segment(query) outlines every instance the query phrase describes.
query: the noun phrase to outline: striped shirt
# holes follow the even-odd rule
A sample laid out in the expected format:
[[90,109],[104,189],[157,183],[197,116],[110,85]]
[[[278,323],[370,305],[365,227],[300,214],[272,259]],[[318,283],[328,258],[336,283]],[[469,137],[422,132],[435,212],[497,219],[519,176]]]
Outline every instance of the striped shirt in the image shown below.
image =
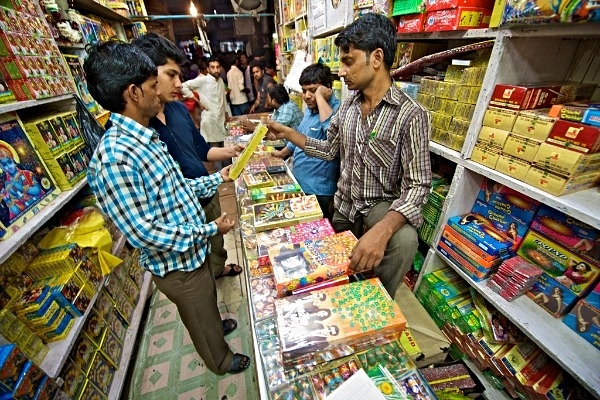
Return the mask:
[[143,126],[131,119],[113,112],[110,118],[112,125],[104,134],[90,162],[88,173],[88,181],[103,212],[107,214],[125,236],[131,245],[141,250],[141,265],[154,274],[162,277],[172,271],[191,271],[200,267],[203,263],[209,250],[208,238],[218,233],[216,222],[206,223],[205,213],[196,198],[213,195],[222,179],[219,173],[191,180],[184,178],[155,130]]
[[339,154],[341,162],[341,173],[334,201],[335,209],[353,222],[358,212],[365,214],[376,204],[382,201],[392,201],[390,210],[399,212],[415,227],[419,227],[423,221],[421,209],[428,196],[432,179],[429,149],[430,122],[428,112],[393,84],[378,106],[363,119],[361,111],[362,92],[358,92],[344,101],[337,112],[332,117],[325,141],[307,137],[305,149],[307,155],[331,160]]

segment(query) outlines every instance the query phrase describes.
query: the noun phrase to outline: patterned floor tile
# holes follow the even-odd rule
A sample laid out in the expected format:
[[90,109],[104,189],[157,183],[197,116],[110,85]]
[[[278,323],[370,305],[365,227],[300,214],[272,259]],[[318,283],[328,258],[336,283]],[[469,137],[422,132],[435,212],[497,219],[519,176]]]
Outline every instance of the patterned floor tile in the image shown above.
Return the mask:
[[150,365],[142,372],[143,377],[142,381],[142,385],[139,391],[140,395],[143,396],[159,391],[164,392],[168,387],[170,368],[170,362],[164,362],[160,364]]
[[157,333],[149,337],[149,345],[147,353],[147,356],[153,356],[167,352],[169,352],[173,350],[175,331],[174,327],[166,331]]

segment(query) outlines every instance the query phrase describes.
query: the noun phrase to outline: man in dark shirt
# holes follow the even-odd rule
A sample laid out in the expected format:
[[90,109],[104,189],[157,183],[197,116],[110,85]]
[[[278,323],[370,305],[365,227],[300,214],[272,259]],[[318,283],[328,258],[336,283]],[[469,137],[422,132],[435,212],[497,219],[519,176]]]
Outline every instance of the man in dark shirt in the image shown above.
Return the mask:
[[253,61],[250,66],[252,74],[253,75],[256,87],[257,95],[256,99],[249,112],[252,113],[257,113],[270,112],[274,110],[266,106],[267,89],[275,83],[272,77],[264,73],[264,68],[262,62],[258,61]]
[[[135,39],[132,43],[146,53],[157,66],[159,72],[160,98],[164,107],[158,115],[150,120],[150,126],[158,131],[161,139],[167,146],[169,152],[179,166],[185,178],[196,178],[210,175],[202,161],[221,161],[229,159],[237,155],[242,148],[238,146],[220,147],[210,147],[199,132],[184,105],[177,100],[182,83],[180,79],[180,65],[186,60],[183,52],[167,39],[160,35],[153,33],[149,33]],[[224,265],[227,259],[227,252],[224,248],[224,240],[222,235],[210,237],[210,265],[216,278],[238,275],[243,271],[239,265],[233,264]],[[199,200],[209,221],[214,219],[221,215],[219,196],[217,191],[213,197]]]

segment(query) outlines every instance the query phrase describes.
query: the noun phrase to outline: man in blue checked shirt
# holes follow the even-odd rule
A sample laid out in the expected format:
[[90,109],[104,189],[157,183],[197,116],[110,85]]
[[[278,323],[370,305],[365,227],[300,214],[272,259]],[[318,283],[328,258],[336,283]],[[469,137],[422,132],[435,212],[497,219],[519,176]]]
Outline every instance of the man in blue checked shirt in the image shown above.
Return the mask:
[[100,105],[111,112],[111,126],[105,133],[95,151],[89,165],[88,180],[100,207],[125,235],[130,244],[141,250],[140,264],[152,273],[154,283],[177,307],[182,320],[189,332],[195,347],[208,369],[218,374],[243,372],[251,363],[248,356],[232,352],[224,338],[223,325],[218,309],[214,276],[208,266],[210,236],[226,234],[236,224],[224,214],[208,224],[197,198],[211,196],[221,182],[229,181],[229,166],[209,176],[191,180],[184,178],[155,130],[148,127],[150,119],[161,109],[157,76],[157,68],[150,58],[139,49],[128,43],[106,42],[90,46],[84,68],[90,93]]

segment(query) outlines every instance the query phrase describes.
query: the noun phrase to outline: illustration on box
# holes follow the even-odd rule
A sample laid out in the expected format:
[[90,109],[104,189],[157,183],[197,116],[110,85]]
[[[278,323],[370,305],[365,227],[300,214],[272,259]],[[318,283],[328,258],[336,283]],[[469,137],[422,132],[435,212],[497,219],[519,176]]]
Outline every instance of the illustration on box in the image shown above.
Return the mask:
[[7,237],[26,222],[34,215],[41,210],[42,206],[52,200],[59,191],[54,185],[42,162],[37,155],[17,120],[0,120],[0,238]]

